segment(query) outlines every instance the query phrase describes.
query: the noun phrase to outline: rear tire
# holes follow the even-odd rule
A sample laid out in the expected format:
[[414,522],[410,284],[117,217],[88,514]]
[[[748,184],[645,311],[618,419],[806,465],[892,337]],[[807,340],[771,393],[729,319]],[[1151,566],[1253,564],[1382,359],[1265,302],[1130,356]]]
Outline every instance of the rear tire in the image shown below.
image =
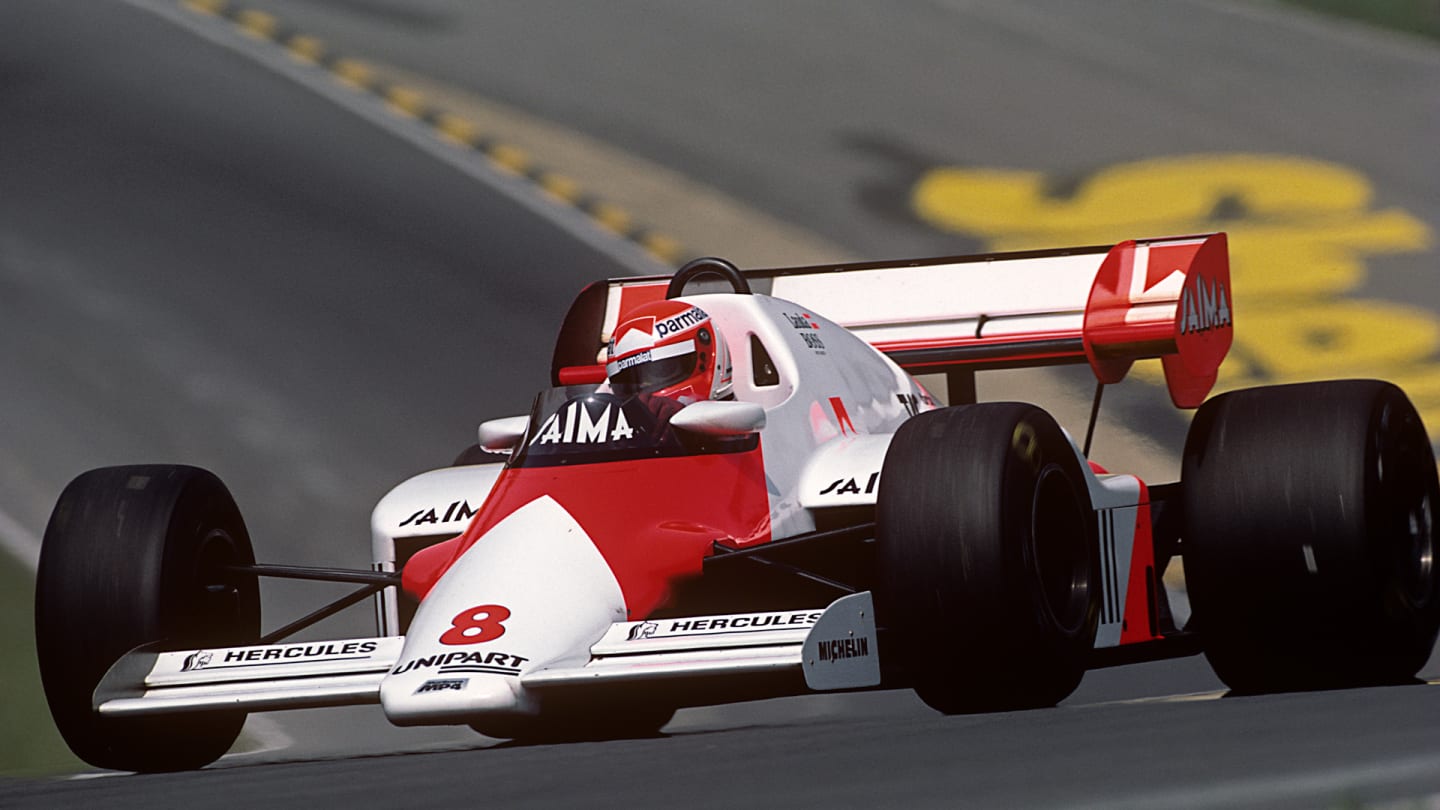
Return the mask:
[[230,493],[213,474],[193,467],[158,465],[102,468],[85,473],[71,482],[60,496],[45,533],[37,576],[35,613],[38,661],[45,692],[55,723],[69,746],[80,758],[97,767],[133,771],[168,771],[202,767],[224,754],[239,735],[247,713],[235,711],[138,718],[103,717],[94,709],[91,696],[103,676],[120,657],[138,646],[161,643],[169,650],[256,643],[261,628],[257,577],[219,573],[221,564],[254,562],[248,534]]
[[1074,691],[1083,675],[1096,633],[1100,594],[1094,517],[1077,455],[1051,416],[1035,406],[1017,403],[989,403],[948,408],[918,415],[900,426],[886,454],[877,503],[877,615],[923,701],[945,714],[1051,707]]
[[1185,525],[1182,549],[1195,630],[1202,635],[1207,657],[1219,677],[1238,694],[1411,682],[1432,651],[1440,624],[1440,569],[1435,568],[1436,510],[1440,505],[1435,462],[1423,424],[1403,391],[1381,381],[1353,380],[1266,387],[1228,393],[1206,403],[1197,414],[1187,439],[1182,472]]

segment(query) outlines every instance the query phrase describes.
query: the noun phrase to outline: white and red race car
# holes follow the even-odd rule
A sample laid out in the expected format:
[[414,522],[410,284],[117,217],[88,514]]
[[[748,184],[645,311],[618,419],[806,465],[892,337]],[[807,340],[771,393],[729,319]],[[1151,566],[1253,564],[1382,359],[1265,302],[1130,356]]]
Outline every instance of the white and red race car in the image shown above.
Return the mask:
[[[190,466],[111,467],[82,474],[63,491],[45,534],[37,584],[37,645],[44,686],[57,726],[78,756],[99,767],[146,771],[201,767],[228,750],[249,711],[375,703],[395,725],[464,724],[493,737],[579,738],[656,733],[677,708],[818,691],[907,688],[944,713],[1054,706],[1092,668],[1203,652],[1232,690],[1257,692],[1407,681],[1426,663],[1440,625],[1440,570],[1435,567],[1437,480],[1432,448],[1416,412],[1400,389],[1379,381],[1338,381],[1242,390],[1205,401],[1231,340],[1233,317],[1225,235],[1213,234],[1052,251],[743,272],[718,259],[696,260],[671,278],[627,278],[590,285],[575,301],[561,329],[548,390],[527,415],[482,423],[479,446],[506,459],[437,469],[401,483],[373,509],[373,571],[256,565],[241,514],[217,477]],[[1089,464],[1087,449],[1034,404],[975,402],[975,370],[1088,362],[1101,386],[1119,381],[1135,359],[1159,357],[1176,407],[1199,408],[1184,449],[1181,482],[1154,485]],[[599,353],[630,311],[669,298],[703,309],[730,347],[733,399],[704,399],[664,413],[610,386]],[[358,583],[360,590],[324,609],[262,636],[258,579],[269,575]],[[374,595],[379,629],[373,638],[286,642],[295,631]],[[1183,629],[1172,620],[1161,575],[1181,555],[1194,616]],[[944,373],[947,408],[909,373]],[[683,295],[712,276],[724,291]]]

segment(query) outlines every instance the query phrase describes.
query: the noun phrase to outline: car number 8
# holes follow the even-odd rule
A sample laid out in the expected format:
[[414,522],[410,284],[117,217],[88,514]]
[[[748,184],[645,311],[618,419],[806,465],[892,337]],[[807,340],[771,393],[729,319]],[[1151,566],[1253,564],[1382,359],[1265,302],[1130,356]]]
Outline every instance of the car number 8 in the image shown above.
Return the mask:
[[502,623],[511,616],[511,611],[502,605],[479,605],[462,611],[452,619],[452,627],[440,636],[440,642],[449,645],[460,645],[481,643],[491,641],[500,637],[506,632]]

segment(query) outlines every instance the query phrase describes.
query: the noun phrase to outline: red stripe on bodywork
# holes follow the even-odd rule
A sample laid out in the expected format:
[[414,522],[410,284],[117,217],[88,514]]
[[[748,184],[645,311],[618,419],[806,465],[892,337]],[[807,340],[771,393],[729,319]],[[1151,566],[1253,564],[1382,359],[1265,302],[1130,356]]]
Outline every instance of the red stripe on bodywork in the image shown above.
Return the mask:
[[[1147,484],[1140,480],[1139,505],[1137,510],[1135,533],[1130,562],[1125,612],[1120,641],[1121,645],[1153,640],[1160,637],[1151,632],[1150,613],[1150,600],[1147,583],[1154,580],[1154,546]],[[1161,587],[1156,581],[1154,587]]]
[[839,426],[841,434],[858,434],[849,415],[841,397],[830,397],[829,401]]
[[452,564],[504,518],[535,499],[549,495],[577,520],[608,563],[621,588],[631,619],[643,619],[667,601],[674,581],[698,575],[717,538],[739,548],[770,541],[769,506],[760,447],[749,452],[626,461],[580,465],[505,469],[480,512],[462,535],[417,552],[404,567],[401,581],[406,591],[423,599]]

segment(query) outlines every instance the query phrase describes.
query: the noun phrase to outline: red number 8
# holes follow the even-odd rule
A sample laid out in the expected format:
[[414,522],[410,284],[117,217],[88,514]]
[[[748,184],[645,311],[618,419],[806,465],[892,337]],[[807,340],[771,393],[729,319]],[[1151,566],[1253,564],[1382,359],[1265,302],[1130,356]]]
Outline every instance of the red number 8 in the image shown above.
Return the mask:
[[488,642],[500,637],[506,632],[502,622],[511,617],[511,611],[506,607],[492,604],[473,607],[460,612],[452,620],[452,627],[441,636],[439,642],[448,645],[462,645]]

